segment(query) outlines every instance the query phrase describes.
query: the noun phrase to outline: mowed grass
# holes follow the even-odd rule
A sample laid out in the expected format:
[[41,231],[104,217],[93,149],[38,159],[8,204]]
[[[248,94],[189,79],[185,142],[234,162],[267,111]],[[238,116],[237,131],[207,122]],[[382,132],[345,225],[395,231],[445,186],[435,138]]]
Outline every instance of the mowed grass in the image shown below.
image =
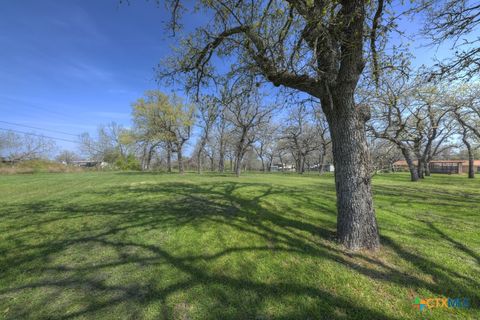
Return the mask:
[[[346,251],[334,242],[336,220],[333,176],[265,174],[250,174],[237,178],[229,175],[193,174],[93,173],[85,173],[0,176],[0,318],[11,319],[480,319],[480,180],[469,180],[464,176],[437,175],[413,184],[405,174],[383,175],[374,177],[375,204],[383,248],[376,253]],[[469,298],[472,305],[470,309],[438,308],[422,311],[412,308],[415,297],[425,298],[434,297]]]

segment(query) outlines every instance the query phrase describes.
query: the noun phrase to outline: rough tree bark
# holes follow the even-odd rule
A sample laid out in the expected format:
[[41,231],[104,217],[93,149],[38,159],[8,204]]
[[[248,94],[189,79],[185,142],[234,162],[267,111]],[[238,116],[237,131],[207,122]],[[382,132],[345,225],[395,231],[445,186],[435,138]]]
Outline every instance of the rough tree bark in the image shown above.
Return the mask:
[[424,172],[425,176],[430,176],[431,174],[429,164],[427,161],[424,161]]
[[326,155],[326,151],[323,146],[322,149],[319,154],[319,165],[318,169],[319,175],[322,175],[324,172],[324,160]]
[[414,164],[413,156],[411,152],[411,151],[406,148],[401,148],[401,151],[407,163],[410,173],[411,177],[411,181],[415,181],[414,182],[419,180],[418,172]]
[[424,167],[425,167],[423,162],[420,158],[417,162],[417,172],[419,179],[423,179],[425,178],[424,171]]
[[210,159],[210,171],[213,172],[215,171],[215,158],[212,156]]
[[473,152],[472,147],[467,138],[466,130],[464,130],[464,133],[462,137],[462,140],[466,147],[468,152],[469,165],[468,166],[468,178],[474,179],[473,178],[475,177],[474,166],[474,156]]
[[206,145],[207,139],[204,137],[202,137],[200,142],[198,151],[197,152],[197,173],[200,174],[201,174],[202,158],[202,154],[204,149]]
[[235,174],[238,178],[240,176],[241,172],[242,156],[239,154],[238,154],[235,160],[234,169]]
[[273,166],[273,153],[268,156],[267,171],[270,172],[271,172],[272,164]]
[[144,144],[142,152],[141,166],[143,172],[144,171],[148,170],[147,165],[147,144]]
[[[368,149],[365,131],[365,123],[369,116],[364,111],[357,108],[354,104],[353,90],[345,91],[339,91],[329,97],[322,99],[322,106],[329,122],[335,170],[335,180],[337,196],[337,207],[338,211],[337,222],[337,236],[339,241],[350,249],[375,249],[379,247],[379,240],[377,224],[373,204],[371,186],[370,154]],[[334,113],[328,108],[333,104]]]
[[220,149],[219,152],[219,156],[218,171],[222,173],[225,171],[224,160],[225,162],[225,157],[223,149]]
[[167,143],[167,160],[166,158],[167,164],[167,172],[171,173],[172,171],[171,157],[172,153],[172,148],[170,143]]
[[182,146],[177,146],[177,156],[179,171],[180,174],[183,174],[184,172],[183,156],[182,151]]

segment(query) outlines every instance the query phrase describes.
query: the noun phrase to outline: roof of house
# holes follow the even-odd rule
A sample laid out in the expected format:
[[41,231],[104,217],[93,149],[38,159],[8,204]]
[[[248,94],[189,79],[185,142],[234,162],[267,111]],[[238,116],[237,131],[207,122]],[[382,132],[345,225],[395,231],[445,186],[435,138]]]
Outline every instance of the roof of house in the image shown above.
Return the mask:
[[[429,163],[460,163],[463,165],[468,166],[468,160],[433,160]],[[394,163],[394,165],[401,166],[407,166],[407,162],[404,160],[399,160]],[[480,160],[474,160],[474,166],[480,166]]]

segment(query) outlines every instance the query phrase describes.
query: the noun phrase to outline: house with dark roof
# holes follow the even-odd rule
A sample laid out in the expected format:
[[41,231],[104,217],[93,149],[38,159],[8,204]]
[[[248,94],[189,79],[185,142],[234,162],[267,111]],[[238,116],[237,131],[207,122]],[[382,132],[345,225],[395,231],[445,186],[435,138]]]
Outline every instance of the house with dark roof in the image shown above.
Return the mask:
[[[430,172],[433,173],[459,174],[464,173],[468,173],[469,160],[432,160],[429,164]],[[395,171],[408,171],[408,166],[406,160],[395,161],[394,166]],[[474,171],[480,174],[480,160],[474,160]],[[417,165],[417,161],[415,161],[414,164]]]

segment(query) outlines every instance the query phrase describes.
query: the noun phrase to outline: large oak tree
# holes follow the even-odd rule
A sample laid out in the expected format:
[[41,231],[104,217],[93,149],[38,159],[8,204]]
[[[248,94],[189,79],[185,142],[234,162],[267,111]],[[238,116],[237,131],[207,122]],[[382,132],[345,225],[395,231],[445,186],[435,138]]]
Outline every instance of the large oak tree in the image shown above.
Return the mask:
[[[220,72],[232,77],[249,75],[258,79],[260,85],[265,82],[318,98],[329,124],[334,158],[338,213],[337,224],[337,236],[340,242],[350,249],[376,249],[380,245],[372,198],[370,161],[365,132],[365,123],[369,116],[368,109],[355,105],[354,94],[359,78],[365,67],[365,43],[371,43],[368,47],[373,59],[373,71],[377,74],[375,41],[379,33],[384,31],[380,27],[384,4],[383,0],[369,2],[360,0],[323,1],[319,0],[278,0],[256,1],[233,0],[215,1],[198,1],[198,10],[205,10],[209,19],[181,42],[177,56],[162,64],[160,74],[161,78],[179,80],[183,74],[186,87],[195,91],[220,79]],[[185,4],[179,0],[168,2],[174,15],[170,25],[176,30]],[[216,68],[212,61],[220,58],[229,63],[230,69]]]

